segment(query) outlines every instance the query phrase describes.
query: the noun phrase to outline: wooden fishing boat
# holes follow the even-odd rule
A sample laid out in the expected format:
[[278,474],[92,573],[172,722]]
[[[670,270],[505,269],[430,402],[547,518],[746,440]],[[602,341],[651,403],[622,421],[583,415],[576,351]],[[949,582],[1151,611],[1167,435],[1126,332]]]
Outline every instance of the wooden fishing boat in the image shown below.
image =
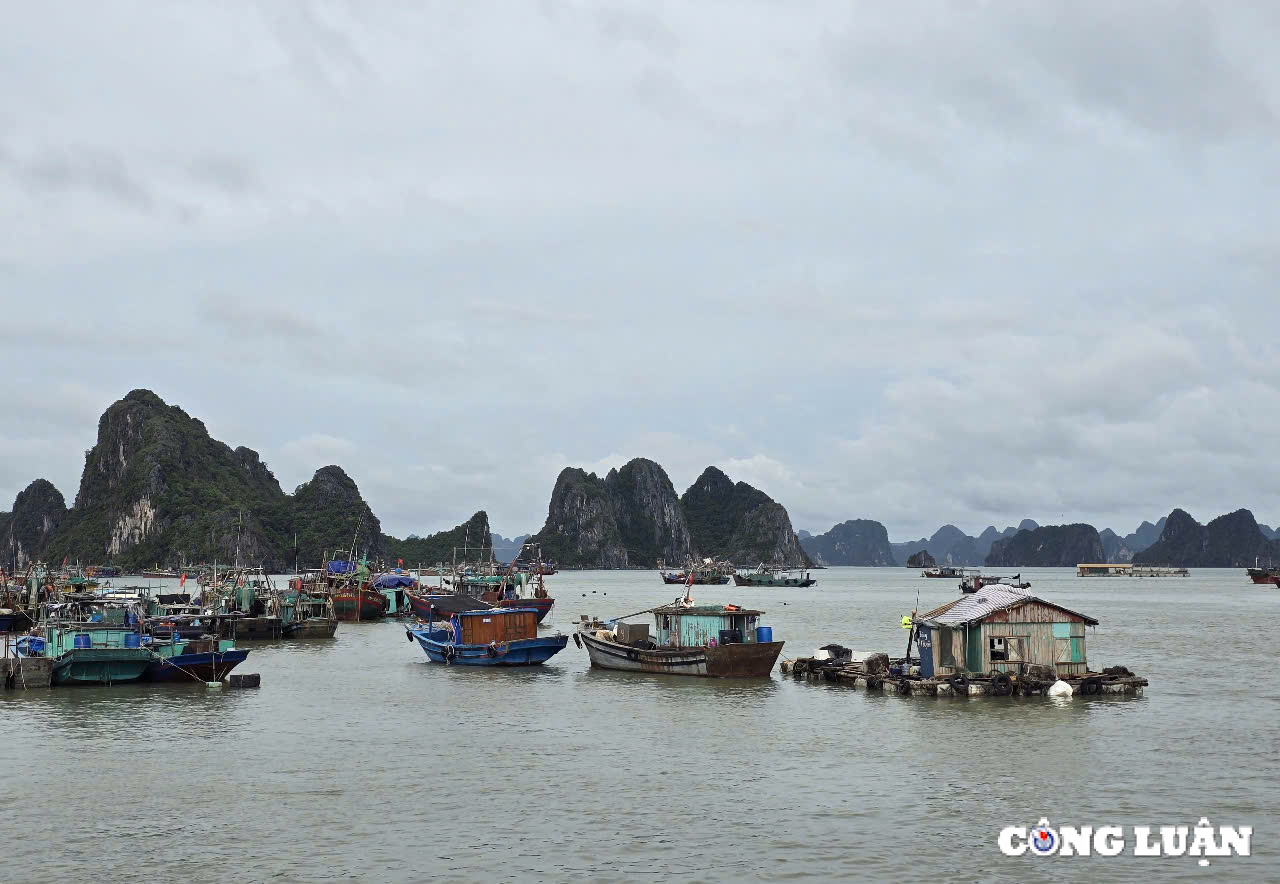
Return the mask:
[[469,596],[484,604],[478,607],[504,607],[531,610],[537,614],[537,621],[542,623],[555,604],[555,599],[550,596],[545,585],[545,573],[539,570],[519,571],[516,564],[527,549],[540,562],[540,548],[533,544],[525,544],[505,571],[500,571],[492,556],[492,548],[486,548],[490,559],[477,563],[467,562],[468,546],[460,548],[463,558],[459,563],[459,548],[454,548],[454,566],[450,576],[441,578],[440,592],[444,592],[446,585],[453,592]]
[[708,558],[699,563],[692,563],[682,570],[670,571],[660,567],[660,575],[664,583],[670,585],[682,584],[689,585],[727,585],[737,569],[730,563],[715,561]]
[[959,578],[964,579],[972,575],[977,573],[975,570],[962,567],[952,566],[937,566],[925,569],[922,573],[922,576],[928,578]]
[[1012,587],[1016,589],[1027,589],[1031,586],[1030,582],[1022,581],[1019,574],[1010,578],[1006,577],[982,576],[966,577],[959,586],[962,593],[969,594],[974,593],[986,586],[1001,586]]
[[417,641],[431,662],[444,664],[478,666],[517,666],[542,664],[566,646],[569,637],[562,634],[538,636],[536,613],[527,609],[493,608],[493,609],[457,612],[446,621],[430,621],[406,629],[407,638]]
[[759,625],[759,618],[765,612],[732,605],[699,606],[678,602],[639,613],[653,613],[655,630],[650,637],[649,624],[628,624],[620,620],[605,624],[582,622],[574,634],[575,644],[587,650],[592,667],[614,670],[711,677],[768,677],[785,643],[772,641],[772,628]]
[[233,641],[208,637],[184,641],[154,642],[147,646],[154,657],[142,675],[142,680],[154,682],[181,681],[211,682],[224,680],[230,671],[246,659],[249,651],[245,649],[236,648]]
[[283,607],[286,615],[283,630],[284,637],[301,639],[318,638],[330,638],[334,636],[339,622],[330,596],[324,593],[314,594],[295,589],[292,595],[286,595],[283,601]]
[[409,597],[411,608],[414,615],[423,620],[444,620],[456,613],[491,608],[495,606],[462,593],[416,593],[410,592]]
[[734,572],[733,579],[736,586],[775,587],[791,587],[800,588],[816,585],[816,580],[810,577],[809,573],[800,568],[785,568],[781,566],[768,566],[761,564],[757,568],[745,573]]
[[1256,567],[1246,569],[1246,574],[1254,584],[1265,585],[1275,585],[1280,586],[1280,568],[1266,567],[1268,568]]
[[335,614],[340,621],[363,621],[380,619],[385,616],[388,608],[388,600],[381,592],[364,586],[353,586],[335,592],[332,597]]

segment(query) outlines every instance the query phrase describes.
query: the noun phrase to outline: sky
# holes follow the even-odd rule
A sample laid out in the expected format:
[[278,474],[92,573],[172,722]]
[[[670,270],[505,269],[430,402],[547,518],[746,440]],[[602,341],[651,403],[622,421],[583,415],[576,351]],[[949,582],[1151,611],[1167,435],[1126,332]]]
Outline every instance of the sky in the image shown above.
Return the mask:
[[71,502],[102,411],[133,388],[147,387],[205,422],[214,438],[258,451],[288,491],[330,462],[344,466],[391,534],[433,533],[487,509],[494,530],[510,536],[541,528],[556,475],[567,465],[602,472],[640,455],[662,463],[680,492],[710,463],[786,505],[795,527],[818,533],[849,517],[881,520],[895,541],[926,535],[948,521],[973,534],[989,524],[1088,522],[1124,533],[1181,505],[1202,521],[1243,506],[1270,525],[1279,522],[1280,344],[1280,7],[1266,3],[559,2],[55,3],[13,5],[0,32],[0,316],[8,376],[0,435],[0,507],[38,475],[51,479]]

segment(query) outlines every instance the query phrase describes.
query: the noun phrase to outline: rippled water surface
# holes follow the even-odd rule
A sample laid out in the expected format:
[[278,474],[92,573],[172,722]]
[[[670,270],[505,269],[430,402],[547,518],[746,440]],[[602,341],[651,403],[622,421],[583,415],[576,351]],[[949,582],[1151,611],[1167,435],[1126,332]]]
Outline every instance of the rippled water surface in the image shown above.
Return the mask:
[[[0,764],[8,796],[5,832],[36,834],[6,839],[3,880],[56,881],[153,877],[186,881],[637,880],[1278,880],[1280,760],[1275,624],[1280,590],[1250,585],[1240,571],[1200,571],[1183,580],[1078,579],[1070,570],[1023,571],[1037,593],[1103,621],[1086,639],[1092,668],[1123,663],[1152,681],[1144,699],[950,699],[877,695],[783,678],[732,682],[592,671],[572,643],[545,667],[504,671],[430,665],[398,623],[342,624],[335,640],[257,645],[239,671],[262,673],[260,691],[161,685],[0,692]],[[733,601],[763,608],[787,656],[800,656],[833,639],[864,652],[906,650],[900,616],[954,598],[956,585],[900,568],[817,571],[818,586],[804,590],[697,587],[699,601]],[[1205,869],[1189,858],[1005,858],[995,845],[1001,826],[1034,823],[1043,815],[1055,823],[1134,825],[1252,824],[1254,857],[1216,859]],[[654,572],[578,572],[547,580],[557,602],[547,625],[567,632],[579,613],[616,617],[675,597]]]

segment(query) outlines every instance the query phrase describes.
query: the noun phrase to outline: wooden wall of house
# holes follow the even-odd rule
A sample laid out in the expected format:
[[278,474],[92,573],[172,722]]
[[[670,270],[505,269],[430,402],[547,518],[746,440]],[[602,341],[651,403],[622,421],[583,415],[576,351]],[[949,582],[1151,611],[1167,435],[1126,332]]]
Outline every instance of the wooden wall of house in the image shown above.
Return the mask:
[[[980,674],[996,669],[1013,673],[1020,671],[1020,662],[1053,664],[1060,675],[1078,675],[1088,671],[1085,644],[1085,620],[1081,617],[1039,602],[1032,602],[1016,608],[994,612],[977,627],[937,627],[932,630],[931,641],[935,675],[944,677],[959,671]],[[991,661],[990,637],[1005,637],[1018,660]]]
[[536,637],[537,614],[533,611],[520,610],[511,612],[462,616],[462,644],[479,644],[500,643]]

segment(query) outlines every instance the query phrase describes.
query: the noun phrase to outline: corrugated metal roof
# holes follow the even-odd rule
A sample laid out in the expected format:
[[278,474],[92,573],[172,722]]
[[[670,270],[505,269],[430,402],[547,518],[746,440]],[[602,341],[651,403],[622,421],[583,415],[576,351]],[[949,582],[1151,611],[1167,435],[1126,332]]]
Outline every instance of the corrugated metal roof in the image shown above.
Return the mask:
[[983,587],[974,593],[919,617],[916,620],[947,626],[963,625],[982,620],[992,613],[1032,601],[1042,603],[1082,618],[1091,625],[1097,625],[1097,620],[1070,610],[1020,589],[1005,585],[992,584]]

